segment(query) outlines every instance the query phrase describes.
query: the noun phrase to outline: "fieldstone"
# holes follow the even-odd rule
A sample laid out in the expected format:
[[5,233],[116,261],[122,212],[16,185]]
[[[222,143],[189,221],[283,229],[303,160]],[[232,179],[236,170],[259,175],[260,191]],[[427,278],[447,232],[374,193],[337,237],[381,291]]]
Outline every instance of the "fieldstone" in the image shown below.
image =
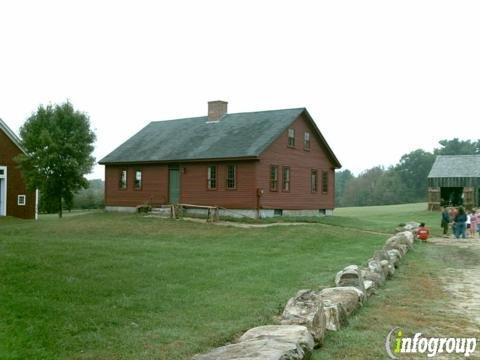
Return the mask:
[[314,340],[309,330],[307,327],[298,325],[267,325],[253,328],[244,333],[240,338],[238,342],[243,342],[253,340],[275,340],[299,344],[305,354],[311,354],[315,346]]
[[407,245],[402,244],[398,241],[396,239],[392,239],[392,240],[385,244],[384,249],[386,251],[394,249],[398,250],[401,254],[402,257],[407,253],[408,249]]
[[348,321],[346,312],[341,303],[334,303],[329,300],[324,300],[324,310],[326,318],[326,329],[332,331],[337,331],[344,327],[348,325]]
[[373,258],[372,258],[368,260],[367,264],[370,271],[380,274],[383,274],[383,271],[381,267],[380,263],[377,259]]
[[400,242],[406,245],[410,248],[412,248],[414,244],[415,237],[412,231],[406,231],[395,234],[397,235],[394,236],[397,237],[403,242]]
[[388,254],[385,250],[378,250],[374,252],[373,258],[377,259],[378,261],[385,260],[390,260],[390,258]]
[[336,287],[349,286],[353,286],[357,288],[365,294],[364,281],[360,269],[357,265],[351,265],[346,267],[342,270],[336,274],[335,281]]
[[420,223],[411,221],[407,223],[403,226],[404,230],[409,231],[415,231],[419,226],[420,228]]
[[318,292],[311,290],[299,290],[295,296],[288,301],[282,314],[281,324],[286,325],[305,325],[311,333],[317,345],[322,345],[326,329],[326,321],[322,299],[318,296]]
[[258,340],[250,340],[224,346],[214,349],[208,353],[195,355],[191,360],[292,360],[309,359],[311,354],[306,354],[302,348],[298,343],[275,339],[260,339]]
[[395,249],[390,249],[392,250],[387,250],[387,252],[395,268],[398,268],[400,262],[401,256],[401,254],[399,250]]
[[412,248],[414,243],[414,238],[413,234],[409,231],[403,231],[405,232],[400,232],[386,240],[385,245],[387,245],[394,242],[407,246],[408,250]]
[[369,297],[373,295],[376,291],[377,287],[376,283],[370,280],[364,280],[364,285],[366,296]]
[[351,286],[341,287],[328,288],[322,289],[319,293],[320,297],[324,303],[328,300],[333,304],[341,304],[345,311],[347,316],[349,316],[357,309],[361,306],[365,300],[365,294],[361,291],[355,287]]
[[389,260],[381,260],[380,263],[382,267],[383,271],[387,273],[387,278],[389,278],[393,276],[395,271],[395,268],[393,264],[389,262],[391,261]]
[[379,273],[383,277],[381,278],[386,279],[390,276],[389,265],[385,266],[385,263],[383,263],[383,267],[381,262],[387,260],[380,260],[373,258],[372,258],[368,260],[368,266],[371,271]]
[[377,272],[370,270],[372,269],[366,268],[361,268],[362,276],[364,280],[368,280],[372,281],[376,284],[377,288],[381,286],[385,283],[385,277],[383,273],[383,271]]

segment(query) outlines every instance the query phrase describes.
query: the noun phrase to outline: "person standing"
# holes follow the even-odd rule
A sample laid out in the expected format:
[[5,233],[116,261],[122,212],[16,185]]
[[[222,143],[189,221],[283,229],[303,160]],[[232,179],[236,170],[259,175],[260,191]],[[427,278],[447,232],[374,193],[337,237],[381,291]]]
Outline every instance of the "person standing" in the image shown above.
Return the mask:
[[455,233],[456,240],[460,238],[460,236],[464,239],[466,238],[465,234],[467,217],[465,211],[463,207],[459,207],[458,212],[454,219]]
[[470,211],[466,212],[467,219],[466,224],[466,237],[468,237],[470,236],[471,218],[472,213],[473,212]]
[[452,226],[452,235],[454,235],[456,234],[455,229],[455,224],[454,220],[458,213],[458,209],[454,207],[450,207],[449,210],[449,215]]
[[480,213],[474,209],[473,209],[471,214],[471,218],[470,233],[472,238],[476,238],[476,234],[478,225],[480,221]]
[[450,218],[448,209],[445,207],[442,208],[441,219],[441,226],[443,229],[443,235],[444,237],[448,237],[448,229],[450,221]]

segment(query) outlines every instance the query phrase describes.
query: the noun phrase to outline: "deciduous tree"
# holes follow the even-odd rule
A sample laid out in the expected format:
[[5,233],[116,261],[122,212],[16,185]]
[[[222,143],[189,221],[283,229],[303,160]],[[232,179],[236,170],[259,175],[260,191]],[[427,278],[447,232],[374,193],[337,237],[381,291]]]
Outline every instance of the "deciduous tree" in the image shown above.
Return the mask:
[[64,204],[71,208],[74,193],[88,186],[88,182],[84,176],[90,172],[95,160],[92,155],[94,147],[95,135],[90,128],[89,117],[84,113],[75,110],[70,102],[57,105],[40,106],[34,114],[25,122],[20,131],[23,144],[27,154],[19,157],[19,162],[29,187],[33,189],[39,189],[42,195],[42,199],[50,210],[58,211],[59,217],[61,217]]

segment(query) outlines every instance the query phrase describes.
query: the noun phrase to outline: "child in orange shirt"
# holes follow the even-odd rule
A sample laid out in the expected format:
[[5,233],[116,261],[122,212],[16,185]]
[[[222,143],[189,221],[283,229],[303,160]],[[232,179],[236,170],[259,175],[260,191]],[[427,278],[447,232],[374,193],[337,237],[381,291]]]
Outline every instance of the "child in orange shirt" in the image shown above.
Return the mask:
[[426,226],[425,228],[425,223],[421,223],[419,228],[417,230],[416,234],[419,239],[425,242],[426,242],[429,236],[429,230]]

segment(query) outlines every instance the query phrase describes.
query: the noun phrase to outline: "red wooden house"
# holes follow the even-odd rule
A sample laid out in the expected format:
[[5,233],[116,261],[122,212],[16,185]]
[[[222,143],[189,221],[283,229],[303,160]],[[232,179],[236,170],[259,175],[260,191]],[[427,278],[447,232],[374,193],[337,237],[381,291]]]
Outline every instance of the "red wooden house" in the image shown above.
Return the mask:
[[100,161],[105,167],[105,200],[107,210],[134,211],[136,206],[143,204],[160,205],[172,203],[181,203],[218,206],[236,211],[228,214],[255,213],[260,209],[261,216],[284,215],[314,215],[331,213],[335,205],[334,186],[335,169],[342,167],[306,109],[302,108],[231,114],[227,113],[227,103],[223,101],[211,101],[208,105],[208,116],[167,121],[152,122]]
[[15,157],[25,152],[24,151],[18,138],[0,118],[0,216],[13,216],[26,219],[32,219],[36,218],[37,210],[37,195],[35,191],[29,191],[27,188],[21,173],[15,160]]

